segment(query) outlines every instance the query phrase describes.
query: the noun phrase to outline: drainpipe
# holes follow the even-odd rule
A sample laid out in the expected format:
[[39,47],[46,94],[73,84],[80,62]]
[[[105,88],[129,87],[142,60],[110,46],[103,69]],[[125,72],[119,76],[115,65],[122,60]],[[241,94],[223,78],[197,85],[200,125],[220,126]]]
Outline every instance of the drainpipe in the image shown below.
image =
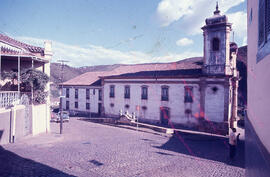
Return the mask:
[[237,115],[238,103],[238,97],[237,99],[238,91],[238,77],[234,77],[232,80],[233,91],[232,100],[232,113],[230,121],[230,126],[231,128],[235,128],[234,124],[238,117]]
[[10,126],[11,129],[9,130],[11,131],[10,135],[11,135],[10,139],[10,143],[14,143],[15,141],[16,127],[16,110],[15,106],[13,107],[11,107],[10,111],[11,115],[11,119]]

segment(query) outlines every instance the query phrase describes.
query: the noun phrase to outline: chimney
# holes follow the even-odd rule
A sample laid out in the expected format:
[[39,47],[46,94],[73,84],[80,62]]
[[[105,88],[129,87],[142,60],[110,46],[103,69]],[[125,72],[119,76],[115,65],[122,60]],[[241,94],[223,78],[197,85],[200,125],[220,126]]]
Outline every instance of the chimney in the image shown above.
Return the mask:
[[44,43],[44,47],[45,51],[44,49],[44,54],[46,59],[51,60],[52,56],[52,42],[50,41],[45,41]]

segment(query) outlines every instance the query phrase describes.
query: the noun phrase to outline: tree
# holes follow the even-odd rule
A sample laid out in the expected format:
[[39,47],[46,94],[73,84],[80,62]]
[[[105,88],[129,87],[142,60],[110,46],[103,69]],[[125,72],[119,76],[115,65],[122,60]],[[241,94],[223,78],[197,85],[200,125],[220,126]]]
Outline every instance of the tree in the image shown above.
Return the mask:
[[[33,102],[36,103],[40,104],[45,103],[48,93],[46,92],[45,91],[46,86],[49,81],[49,77],[44,73],[38,70],[34,69],[26,69],[21,72],[20,79],[20,91],[25,92],[31,92],[31,88],[33,87]],[[11,81],[12,86],[14,86],[17,84],[14,82],[18,80],[18,72],[12,71],[8,72],[4,72],[3,77],[3,79],[10,79]]]
[[31,91],[31,87],[33,87],[33,92],[34,94],[33,101],[40,104],[45,103],[48,93],[46,92],[44,92],[47,84],[49,81],[49,77],[44,73],[38,70],[34,69],[30,69],[23,71],[21,75],[21,89],[24,91]]

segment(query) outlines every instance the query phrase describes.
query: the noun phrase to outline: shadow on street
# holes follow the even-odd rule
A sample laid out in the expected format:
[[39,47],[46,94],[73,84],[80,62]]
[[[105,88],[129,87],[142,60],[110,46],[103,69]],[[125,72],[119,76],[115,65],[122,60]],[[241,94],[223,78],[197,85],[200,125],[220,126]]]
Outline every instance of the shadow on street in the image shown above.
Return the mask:
[[206,159],[217,161],[228,164],[234,166],[245,168],[245,154],[244,149],[245,151],[244,143],[243,141],[239,141],[237,145],[237,153],[234,159],[232,160],[229,159],[229,150],[228,139],[225,138],[209,137],[201,135],[182,134],[178,134],[171,137],[166,143],[161,146],[152,146],[159,149],[160,149],[177,152],[180,153]]
[[[72,176],[53,168],[43,164],[33,161],[34,160],[24,158],[12,152],[5,150],[1,145],[0,147],[0,176],[15,176],[13,177],[22,176],[61,176],[72,177]],[[2,135],[3,131],[0,131],[0,141]]]

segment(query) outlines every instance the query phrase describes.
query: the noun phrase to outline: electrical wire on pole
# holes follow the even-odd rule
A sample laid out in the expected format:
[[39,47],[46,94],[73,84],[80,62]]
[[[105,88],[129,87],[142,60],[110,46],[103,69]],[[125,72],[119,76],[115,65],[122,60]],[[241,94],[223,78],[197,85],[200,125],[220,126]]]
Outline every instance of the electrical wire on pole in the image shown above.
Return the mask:
[[63,74],[64,64],[70,61],[62,60],[57,60],[57,62],[61,63],[61,87],[62,85],[61,89],[60,102],[59,111],[60,109],[60,134],[64,133],[63,132],[63,112],[62,114],[63,110],[63,97],[64,99],[63,90]]

